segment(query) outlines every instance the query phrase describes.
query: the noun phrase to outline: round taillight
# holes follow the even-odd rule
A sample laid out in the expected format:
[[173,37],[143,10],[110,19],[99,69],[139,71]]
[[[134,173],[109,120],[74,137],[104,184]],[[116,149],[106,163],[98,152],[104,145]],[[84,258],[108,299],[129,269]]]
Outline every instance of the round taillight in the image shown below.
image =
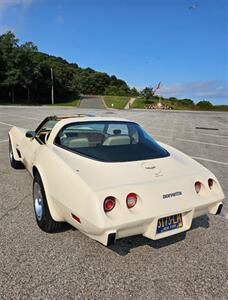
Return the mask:
[[104,201],[104,205],[103,203],[104,210],[105,212],[109,212],[115,207],[116,201],[114,197],[111,196],[107,197]]
[[195,181],[195,188],[197,195],[200,191],[202,186],[201,182],[197,181],[196,183]]
[[210,189],[212,189],[214,182],[215,181],[211,178],[209,179],[208,180],[208,185]]
[[129,193],[126,199],[126,203],[128,208],[132,208],[136,205],[137,201],[137,195],[134,193]]

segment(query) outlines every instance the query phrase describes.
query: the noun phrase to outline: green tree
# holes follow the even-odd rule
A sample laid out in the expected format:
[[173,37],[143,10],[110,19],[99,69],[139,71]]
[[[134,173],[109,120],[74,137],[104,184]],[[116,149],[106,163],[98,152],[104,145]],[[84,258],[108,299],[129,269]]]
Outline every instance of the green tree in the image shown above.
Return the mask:
[[194,102],[190,99],[181,99],[177,101],[179,102],[178,103],[185,106],[194,106]]
[[130,92],[131,96],[135,97],[139,96],[139,94],[138,90],[134,87],[133,87]]
[[13,32],[10,31],[0,36],[0,46],[1,60],[3,64],[3,68],[4,76],[3,74],[1,75],[2,79],[1,84],[2,86],[6,86],[10,91],[11,98],[13,104],[15,101],[15,87],[18,83],[19,85],[20,74],[21,76],[20,71],[18,68],[18,60],[19,56],[18,49],[18,40],[15,36]]
[[0,100],[9,100],[9,92],[11,101],[14,103],[15,89],[17,93],[17,101],[24,101],[27,97],[27,102],[34,103],[50,103],[51,93],[51,68],[53,69],[54,75],[54,84],[55,100],[63,102],[73,97],[77,97],[79,93],[90,94],[103,94],[107,93],[113,95],[127,95],[136,94],[136,89],[131,91],[126,82],[118,78],[114,75],[110,76],[106,73],[98,72],[90,68],[81,68],[76,64],[69,63],[60,57],[52,56],[38,51],[37,47],[31,42],[19,45],[19,41],[11,31],[0,36]]
[[114,86],[115,85],[112,85],[108,86],[105,90],[105,95],[107,95],[114,96],[118,94],[118,87]]
[[206,100],[204,100],[199,102],[198,102],[196,106],[201,109],[209,109],[213,108],[213,104],[210,102]]
[[31,42],[26,42],[26,43],[20,46],[19,48],[20,58],[21,80],[20,84],[26,89],[27,89],[27,102],[30,102],[30,90],[32,85],[34,81],[39,75],[39,67],[35,60],[35,56],[34,55],[38,50],[37,46],[36,46]]
[[146,99],[147,100],[148,100],[152,98],[153,98],[153,93],[151,88],[147,87],[145,87],[142,91],[141,93],[143,97],[144,96]]

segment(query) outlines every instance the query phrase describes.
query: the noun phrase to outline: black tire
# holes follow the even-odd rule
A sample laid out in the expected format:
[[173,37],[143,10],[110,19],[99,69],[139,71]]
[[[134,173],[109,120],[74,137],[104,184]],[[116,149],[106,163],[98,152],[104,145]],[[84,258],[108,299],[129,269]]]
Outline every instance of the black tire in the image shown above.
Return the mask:
[[13,153],[12,144],[10,138],[9,139],[9,159],[11,167],[15,169],[23,169],[25,168],[22,162],[20,161],[15,160]]
[[[36,221],[39,227],[44,231],[48,233],[52,233],[61,231],[63,228],[64,222],[56,222],[52,217],[50,213],[47,201],[45,192],[41,178],[38,172],[37,172],[34,177],[33,184],[33,202],[34,210]],[[37,196],[37,189],[40,189],[39,190],[38,194],[41,196]],[[42,207],[40,212],[39,210],[39,206]]]

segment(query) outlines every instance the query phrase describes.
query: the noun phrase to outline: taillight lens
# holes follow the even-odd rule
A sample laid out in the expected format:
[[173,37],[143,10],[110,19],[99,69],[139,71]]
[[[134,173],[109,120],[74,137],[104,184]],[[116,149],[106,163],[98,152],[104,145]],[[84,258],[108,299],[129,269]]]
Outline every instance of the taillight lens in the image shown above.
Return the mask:
[[212,189],[214,182],[215,181],[211,178],[209,179],[208,180],[208,185],[210,189]]
[[71,214],[72,218],[78,222],[81,223],[81,222],[80,218],[72,213]]
[[132,208],[136,205],[137,201],[137,195],[134,193],[129,193],[126,199],[126,203],[128,208]]
[[195,181],[195,188],[197,195],[200,191],[202,186],[201,182],[197,181],[196,183]]
[[114,197],[110,196],[108,197],[104,200],[104,201],[103,205],[104,209],[105,212],[109,212],[114,208],[116,203],[116,199]]

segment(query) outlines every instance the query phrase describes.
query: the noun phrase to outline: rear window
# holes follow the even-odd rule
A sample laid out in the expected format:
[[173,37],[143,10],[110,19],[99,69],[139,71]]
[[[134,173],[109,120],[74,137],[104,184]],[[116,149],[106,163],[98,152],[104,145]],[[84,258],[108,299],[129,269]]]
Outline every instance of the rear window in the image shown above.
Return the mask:
[[93,159],[106,162],[122,162],[143,160],[159,158],[170,156],[169,155],[168,151],[163,148],[146,133],[138,124],[131,122],[107,121],[93,121],[89,122],[80,122],[68,124],[62,128],[56,137],[55,144],[76,153],[87,157]]

